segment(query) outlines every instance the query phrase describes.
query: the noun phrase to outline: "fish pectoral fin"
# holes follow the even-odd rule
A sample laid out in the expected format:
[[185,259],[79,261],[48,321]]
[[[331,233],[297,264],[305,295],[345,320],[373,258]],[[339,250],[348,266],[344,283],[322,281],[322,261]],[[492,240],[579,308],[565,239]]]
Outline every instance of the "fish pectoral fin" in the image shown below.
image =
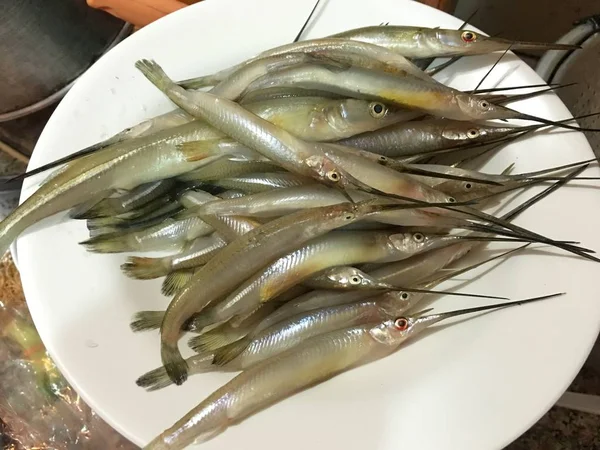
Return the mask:
[[217,144],[223,140],[219,139],[208,139],[210,140],[205,140],[185,142],[177,145],[176,148],[188,162],[192,162],[201,160],[217,154],[219,146]]
[[214,355],[213,364],[219,366],[223,366],[233,360],[245,350],[251,342],[250,338],[246,337],[239,340],[220,348],[221,349],[216,350]]
[[192,337],[188,342],[188,346],[197,353],[205,353],[211,352],[230,344],[232,341],[227,333],[222,332],[217,329]]
[[161,289],[162,294],[168,297],[172,296],[179,292],[187,283],[191,279],[193,275],[193,270],[178,270],[170,273],[166,276],[163,282]]
[[218,435],[224,432],[229,426],[229,422],[225,422],[211,430],[200,434],[196,436],[194,440],[193,445],[199,445],[203,443],[212,439]]

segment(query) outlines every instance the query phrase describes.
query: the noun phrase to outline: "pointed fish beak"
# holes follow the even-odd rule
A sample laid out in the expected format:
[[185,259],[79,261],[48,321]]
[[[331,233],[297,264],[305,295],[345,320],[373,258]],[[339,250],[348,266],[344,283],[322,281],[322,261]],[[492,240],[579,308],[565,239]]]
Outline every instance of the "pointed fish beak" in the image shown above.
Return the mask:
[[596,128],[584,128],[566,124],[566,122],[574,119],[568,119],[555,121],[519,112],[507,107],[496,105],[498,112],[496,119],[516,119],[533,121],[550,126],[577,131],[600,132],[600,129]]
[[576,50],[582,47],[578,45],[574,45],[553,43],[531,42],[523,41],[514,41],[506,39],[489,37],[491,38],[486,38],[481,42],[488,44],[494,44],[498,46],[500,50],[510,46],[512,50],[537,50],[541,51],[552,50]]
[[425,328],[437,323],[451,318],[469,314],[491,310],[497,310],[544,300],[564,295],[564,293],[555,293],[552,294],[526,299],[483,306],[463,309],[440,313],[435,314],[423,315],[426,311],[422,311],[414,314],[411,318],[413,326],[417,326],[420,328]]
[[462,293],[443,291],[413,288],[394,287],[389,285],[387,285],[386,289],[396,291],[402,291],[418,293],[429,294],[438,294],[443,295],[464,297],[479,298],[493,299],[500,300],[506,300],[509,298],[498,296],[493,296],[478,294]]

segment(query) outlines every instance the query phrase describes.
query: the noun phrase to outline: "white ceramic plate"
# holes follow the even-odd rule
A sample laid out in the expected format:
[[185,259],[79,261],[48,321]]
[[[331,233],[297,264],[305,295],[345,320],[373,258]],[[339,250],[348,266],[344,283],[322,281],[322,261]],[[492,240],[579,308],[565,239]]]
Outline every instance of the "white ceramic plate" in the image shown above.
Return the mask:
[[[400,449],[500,449],[527,429],[553,404],[579,370],[598,332],[600,307],[597,296],[599,265],[553,251],[547,253],[531,252],[515,257],[468,285],[469,292],[503,294],[513,299],[565,290],[569,295],[546,302],[493,313],[426,335],[389,358],[345,374],[263,411],[203,446],[208,450],[251,448],[299,450],[306,447],[393,450]],[[17,244],[24,286],[31,312],[44,342],[61,370],[82,396],[104,419],[137,444],[143,445],[231,377],[226,374],[208,374],[191,378],[186,385],[148,394],[133,383],[137,376],[159,364],[158,334],[132,335],[128,325],[133,312],[144,309],[164,309],[168,303],[159,293],[160,280],[144,282],[129,280],[118,269],[126,256],[88,254],[77,243],[86,238],[85,223],[53,219],[22,236]],[[133,63],[142,57],[156,59],[175,80],[208,73],[240,61],[270,47],[291,41],[313,6],[313,0],[279,1],[209,0],[157,21],[117,46],[85,73],[54,113],[37,145],[32,161],[32,168],[105,138],[125,127],[173,108],[134,68]],[[306,37],[319,37],[346,29],[385,22],[457,28],[461,21],[415,2],[396,0],[328,0],[309,29]],[[585,245],[600,250],[599,192],[582,185],[562,189],[519,218],[518,223],[555,238],[580,240]],[[588,143],[580,133],[555,133],[527,140],[499,153],[487,167],[496,172],[513,161],[520,172],[593,157]],[[508,57],[494,70],[484,86],[541,83],[533,71],[514,57]],[[496,57],[471,58],[455,67],[453,85],[472,89]],[[555,96],[547,95],[515,106],[528,112],[555,119],[569,117],[568,111]],[[444,298],[435,305],[440,311],[482,302],[470,299]],[[23,196],[30,195],[35,185],[30,182]],[[600,175],[595,168],[587,173]]]

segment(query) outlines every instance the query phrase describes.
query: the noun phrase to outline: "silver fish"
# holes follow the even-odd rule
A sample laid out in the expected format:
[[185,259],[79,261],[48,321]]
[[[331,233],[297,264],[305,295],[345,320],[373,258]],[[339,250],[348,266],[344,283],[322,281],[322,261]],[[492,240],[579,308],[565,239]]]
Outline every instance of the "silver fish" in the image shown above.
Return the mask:
[[194,442],[206,441],[225,431],[233,423],[237,423],[254,413],[301,390],[327,380],[347,370],[390,355],[405,341],[432,325],[446,319],[487,310],[499,309],[554,297],[561,294],[553,294],[542,297],[427,315],[425,311],[374,324],[348,328],[312,338],[289,350],[254,366],[238,375],[194,408],[181,419],[154,439],[144,449],[149,450],[174,450],[181,449]]
[[373,26],[358,28],[335,34],[331,37],[358,40],[387,48],[408,58],[426,58],[447,57],[461,55],[475,55],[508,50],[570,50],[579,49],[577,45],[515,41],[486,36],[471,30],[458,30],[422,27],[387,25],[385,26]]
[[[269,301],[294,286],[325,269],[336,266],[370,262],[390,262],[405,259],[416,254],[450,245],[461,240],[465,236],[428,236],[422,233],[370,232],[333,232],[309,242],[302,247],[278,259],[248,279],[212,308],[200,314],[206,326],[228,320],[235,316],[250,313],[261,304]],[[484,235],[477,239],[488,240]],[[199,317],[195,320],[199,324]]]
[[187,366],[179,351],[177,345],[183,323],[193,314],[202,310],[208,305],[230,292],[233,288],[266,264],[307,241],[331,230],[356,221],[373,212],[382,209],[382,205],[372,205],[364,202],[357,204],[344,204],[321,208],[317,208],[288,215],[258,227],[235,240],[195,273],[192,279],[178,295],[171,301],[161,327],[161,353],[164,364],[172,380],[177,384],[183,383],[187,377]]

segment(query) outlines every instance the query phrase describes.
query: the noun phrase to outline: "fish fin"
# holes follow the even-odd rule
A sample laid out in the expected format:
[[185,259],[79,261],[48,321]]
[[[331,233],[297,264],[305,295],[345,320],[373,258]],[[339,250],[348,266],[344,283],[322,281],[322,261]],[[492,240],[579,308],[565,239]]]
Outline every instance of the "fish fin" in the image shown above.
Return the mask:
[[245,337],[241,339],[216,350],[214,354],[213,364],[219,366],[223,366],[233,360],[239,355],[247,348],[251,341],[250,337]]
[[91,218],[86,221],[86,225],[88,230],[92,230],[100,228],[111,227],[126,224],[128,220],[115,217],[99,217],[97,218]]
[[109,233],[94,236],[87,240],[79,243],[82,245],[89,251],[95,253],[119,253],[133,250],[127,242],[129,236],[118,233]]
[[94,214],[89,212],[92,211],[99,205],[109,203],[104,200],[114,192],[113,190],[108,190],[97,193],[89,200],[84,202],[73,208],[69,212],[69,217],[73,219],[87,219],[90,215]]
[[152,330],[160,328],[164,317],[165,311],[140,311],[135,314],[130,325],[131,329],[135,332],[146,331]]
[[163,364],[171,381],[177,385],[183,384],[188,379],[188,367],[187,362],[183,358],[176,343],[167,343],[163,341],[161,344],[161,356]]
[[178,152],[189,162],[199,161],[212,156],[216,155],[215,149],[220,149],[216,142],[221,142],[221,139],[208,139],[206,140],[192,141],[179,144],[176,147]]
[[144,374],[137,379],[136,384],[141,387],[146,389],[148,391],[154,391],[170,386],[172,382],[164,366],[162,366]]
[[96,217],[95,213],[93,211],[96,206],[100,204],[107,203],[103,200],[94,199],[93,201],[85,202],[73,208],[69,212],[69,216],[71,219],[80,220]]
[[166,296],[172,296],[179,292],[187,283],[192,277],[194,271],[182,270],[171,272],[168,274],[163,282],[161,290],[162,294]]
[[73,218],[82,219],[93,219],[107,217],[115,216],[119,214],[110,203],[107,198],[97,203],[86,211]]
[[134,279],[152,279],[167,275],[168,275],[168,268],[162,263],[164,262],[163,258],[135,257],[129,257],[125,263],[120,266],[125,275]]
[[224,333],[217,329],[215,329],[201,335],[196,336],[190,339],[188,343],[189,347],[197,353],[212,352],[236,341],[237,336],[232,337],[230,334]]
[[156,61],[152,60],[144,59],[136,61],[135,66],[150,82],[156,86],[159,90],[164,91],[171,87],[174,83],[168,76],[162,68]]
[[[172,384],[172,382],[164,366],[163,366],[148,372],[141,376],[135,381],[137,385],[146,389],[149,391],[154,391],[168,386]],[[211,371],[215,368],[212,364],[212,354],[207,354],[205,355],[196,355],[189,358],[185,361],[188,367],[189,373],[191,375]]]
[[94,238],[123,232],[123,230],[112,226],[108,226],[106,227],[102,227],[94,228],[89,230],[89,234],[90,238]]

